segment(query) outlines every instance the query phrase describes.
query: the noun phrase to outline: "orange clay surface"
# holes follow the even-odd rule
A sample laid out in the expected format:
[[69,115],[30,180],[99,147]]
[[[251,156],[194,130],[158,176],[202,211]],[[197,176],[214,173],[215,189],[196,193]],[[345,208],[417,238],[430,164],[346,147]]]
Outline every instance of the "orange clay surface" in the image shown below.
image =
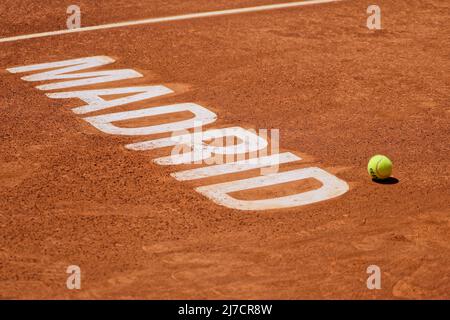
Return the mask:
[[[382,30],[373,31],[366,29],[367,8],[371,1],[352,0],[329,4],[77,33],[0,44],[0,298],[82,298],[207,299],[250,298],[254,299],[347,298],[450,298],[450,162],[449,55],[450,49],[449,4],[444,1],[376,1],[382,10]],[[351,190],[338,198],[298,208],[264,211],[238,211],[219,206],[193,190],[196,186],[258,175],[257,171],[190,182],[178,182],[169,174],[180,169],[156,165],[150,160],[168,151],[136,152],[123,147],[140,139],[102,134],[69,109],[82,105],[78,99],[50,99],[32,83],[21,80],[21,75],[8,73],[5,68],[105,54],[117,60],[107,68],[132,68],[143,74],[145,78],[108,84],[109,88],[137,84],[164,84],[176,93],[151,101],[155,105],[191,102],[201,104],[219,115],[215,126],[241,126],[247,128],[279,128],[281,148],[305,158],[294,167],[319,166],[348,183]],[[84,26],[164,16],[276,3],[262,0],[211,1],[201,0],[129,1],[78,1]],[[69,1],[1,1],[0,38],[64,29]],[[386,154],[394,163],[395,184],[372,183],[365,166],[373,154]],[[366,268],[375,263],[382,271],[382,290],[368,290]],[[68,265],[79,265],[82,273],[82,290],[66,289]],[[289,185],[291,191],[314,187],[315,181]],[[268,190],[242,192],[242,197],[256,198]],[[288,189],[276,187],[271,193],[282,196]]]

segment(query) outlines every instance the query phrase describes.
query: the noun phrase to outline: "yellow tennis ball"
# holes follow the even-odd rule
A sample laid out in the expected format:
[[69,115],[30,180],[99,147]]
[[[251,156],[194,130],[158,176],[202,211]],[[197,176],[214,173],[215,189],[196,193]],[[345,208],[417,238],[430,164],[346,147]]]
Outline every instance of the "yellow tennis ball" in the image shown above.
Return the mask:
[[375,155],[369,160],[368,167],[368,172],[373,179],[384,179],[389,178],[392,172],[392,163],[390,159],[383,155]]

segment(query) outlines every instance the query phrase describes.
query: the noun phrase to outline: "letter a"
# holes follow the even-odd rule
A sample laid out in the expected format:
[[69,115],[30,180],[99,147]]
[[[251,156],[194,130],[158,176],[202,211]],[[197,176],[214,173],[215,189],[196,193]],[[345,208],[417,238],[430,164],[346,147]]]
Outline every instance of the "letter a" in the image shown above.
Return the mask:
[[373,29],[380,30],[381,28],[381,10],[379,6],[375,5],[370,5],[367,9],[367,14],[371,14],[367,19],[367,28],[370,30],[375,30]]

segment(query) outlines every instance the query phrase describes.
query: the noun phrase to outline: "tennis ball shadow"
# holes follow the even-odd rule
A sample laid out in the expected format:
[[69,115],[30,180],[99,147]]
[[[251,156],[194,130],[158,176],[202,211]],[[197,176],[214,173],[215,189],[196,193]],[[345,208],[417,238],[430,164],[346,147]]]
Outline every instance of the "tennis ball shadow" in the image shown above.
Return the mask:
[[380,184],[395,184],[399,183],[399,181],[398,179],[393,177],[388,177],[390,178],[382,179],[372,179],[373,182]]

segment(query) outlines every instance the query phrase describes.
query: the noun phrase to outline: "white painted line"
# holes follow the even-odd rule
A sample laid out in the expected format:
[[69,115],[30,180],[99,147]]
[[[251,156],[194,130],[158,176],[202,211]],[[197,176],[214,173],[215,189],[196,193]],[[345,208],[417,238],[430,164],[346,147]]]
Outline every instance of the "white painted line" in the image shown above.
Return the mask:
[[[306,168],[272,174],[245,179],[198,187],[194,189],[216,203],[233,209],[244,210],[265,210],[286,208],[300,206],[314,203],[334,198],[339,196],[347,192],[349,188],[346,182],[317,167]],[[313,178],[317,180],[322,184],[320,188],[314,190],[302,192],[292,195],[266,199],[254,200],[243,200],[235,198],[229,195],[230,193],[276,185],[301,180],[308,179]]]
[[301,160],[301,158],[291,153],[288,152],[279,154],[250,159],[241,160],[239,161],[216,165],[182,171],[177,172],[170,174],[175,178],[180,181],[195,180],[214,176],[240,172],[282,164]]
[[[176,132],[215,122],[217,117],[215,113],[195,103],[178,103],[180,104],[167,105],[163,106],[112,113],[89,117],[83,119],[99,130],[105,133],[117,135],[149,135],[168,132]],[[189,111],[195,116],[187,120],[165,123],[157,125],[138,127],[120,127],[113,124],[113,122],[134,119],[180,112],[184,112]]]
[[4,38],[0,38],[0,42],[9,42],[21,40],[45,37],[74,33],[114,28],[136,25],[147,24],[152,24],[164,22],[176,21],[200,18],[224,15],[228,15],[252,12],[256,12],[288,8],[319,4],[343,1],[341,0],[311,0],[309,1],[303,1],[260,6],[243,8],[231,9],[216,11],[196,13],[164,17],[130,21],[85,27],[74,29],[69,29],[39,33]]

